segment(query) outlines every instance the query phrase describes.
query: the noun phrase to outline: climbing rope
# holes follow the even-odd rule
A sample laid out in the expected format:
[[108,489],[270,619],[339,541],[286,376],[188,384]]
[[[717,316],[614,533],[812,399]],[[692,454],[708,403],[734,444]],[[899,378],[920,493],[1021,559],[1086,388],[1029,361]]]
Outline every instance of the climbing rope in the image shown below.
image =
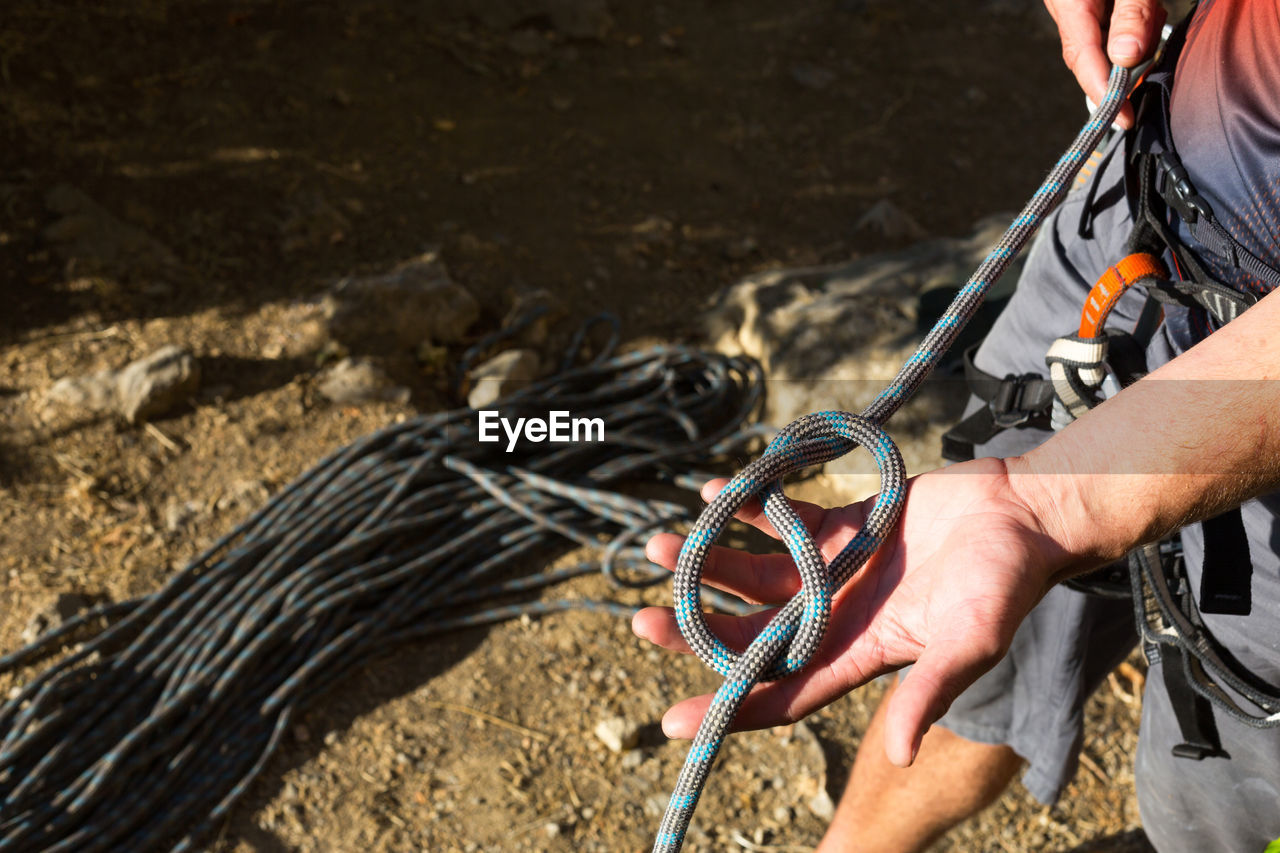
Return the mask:
[[[861,567],[891,531],[905,502],[905,472],[901,456],[881,426],[914,394],[976,312],[986,294],[1068,190],[1076,173],[1104,136],[1128,95],[1129,71],[1114,66],[1104,100],[1025,207],[889,385],[860,415],[828,411],[802,417],[780,432],[757,460],[741,471],[705,509],[688,536],[679,556],[673,586],[676,619],[683,637],[701,660],[726,678],[711,702],[688,753],[652,847],[655,853],[678,852],[714,761],[746,694],[757,682],[784,677],[804,668],[823,639],[833,594]],[[733,514],[752,498],[757,497],[795,562],[802,587],[741,654],[732,651],[710,631],[703,612],[700,581],[711,547]],[[860,445],[870,450],[880,470],[881,488],[865,524],[849,544],[828,564],[783,492],[782,479],[792,472],[842,456]]]
[[[258,777],[300,711],[351,669],[404,643],[521,616],[583,607],[630,615],[636,609],[612,602],[507,600],[587,572],[601,571],[633,587],[663,580],[667,574],[647,563],[637,542],[690,516],[681,505],[623,494],[620,485],[639,480],[698,486],[688,473],[700,460],[733,450],[760,433],[747,425],[762,395],[762,377],[755,363],[676,347],[658,347],[613,357],[606,350],[587,365],[567,369],[493,404],[504,417],[542,416],[555,409],[605,421],[602,442],[505,444],[479,442],[477,412],[465,408],[403,421],[340,449],[293,482],[153,594],[91,610],[0,661],[0,672],[14,671],[80,640],[71,653],[29,679],[0,709],[0,851],[196,850]],[[603,550],[603,561],[509,578],[514,569],[580,545]]]

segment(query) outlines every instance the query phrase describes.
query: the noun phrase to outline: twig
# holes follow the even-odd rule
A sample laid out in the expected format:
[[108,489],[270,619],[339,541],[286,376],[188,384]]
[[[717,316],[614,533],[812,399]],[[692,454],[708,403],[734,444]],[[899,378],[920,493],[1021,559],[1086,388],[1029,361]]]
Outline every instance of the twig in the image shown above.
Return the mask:
[[1100,766],[1085,752],[1081,751],[1079,755],[1080,763],[1088,769],[1103,785],[1111,785],[1111,782]]
[[64,455],[56,452],[53,456],[54,461],[65,470],[82,480],[92,481],[96,479],[82,468],[73,463]]
[[144,430],[158,442],[170,451],[176,454],[181,452],[182,448],[178,443],[153,424],[149,422],[144,422]]
[[117,325],[113,325],[103,329],[98,329],[69,332],[54,333],[31,339],[30,343],[49,343],[66,340],[92,340],[109,338],[121,335],[124,331]]
[[580,810],[582,806],[581,800],[573,784],[570,776],[566,776],[565,780],[568,793],[575,810]]
[[550,736],[544,733],[518,724],[477,709],[455,703],[429,700],[425,702],[429,706],[468,714],[504,728],[524,734],[539,741],[546,742],[550,741]]

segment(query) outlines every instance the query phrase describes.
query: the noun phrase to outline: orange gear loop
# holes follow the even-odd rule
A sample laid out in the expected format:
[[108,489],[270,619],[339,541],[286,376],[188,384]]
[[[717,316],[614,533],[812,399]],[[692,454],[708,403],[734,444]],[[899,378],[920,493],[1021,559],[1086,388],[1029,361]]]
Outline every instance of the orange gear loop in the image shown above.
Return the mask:
[[1145,253],[1136,253],[1127,256],[1103,273],[1092,288],[1084,304],[1079,329],[1079,338],[1094,338],[1100,336],[1108,315],[1125,291],[1134,284],[1149,278],[1168,278],[1169,274],[1165,265],[1158,257]]

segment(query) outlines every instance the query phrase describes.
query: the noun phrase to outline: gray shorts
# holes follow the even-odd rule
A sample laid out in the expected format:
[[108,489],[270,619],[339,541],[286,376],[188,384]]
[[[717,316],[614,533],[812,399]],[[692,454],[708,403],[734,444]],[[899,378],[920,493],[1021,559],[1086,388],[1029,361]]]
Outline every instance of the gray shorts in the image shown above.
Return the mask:
[[[1132,605],[1055,587],[1022,623],[1005,658],[957,699],[939,724],[960,736],[978,742],[1009,745],[1029,763],[1023,781],[1030,793],[1046,805],[1055,801],[1077,771],[1085,701],[1107,675],[1136,646]],[[1148,836],[1160,851],[1261,851],[1280,834],[1280,729],[1256,730],[1215,711],[1215,720],[1227,758],[1196,760],[1172,757],[1171,748],[1182,740],[1158,664],[1147,679],[1135,771],[1141,816]],[[1087,293],[1098,276],[1122,257],[1131,222],[1122,191],[1122,152],[1117,145],[1095,173],[1093,185],[1074,190],[1037,236],[1017,290],[976,355],[977,366],[993,375],[1047,373],[1043,356],[1054,338],[1075,329]],[[1248,617],[1206,616],[1211,631],[1234,655],[1272,684],[1280,683],[1280,500],[1270,496],[1245,505],[1242,512],[1253,560],[1253,611]],[[1147,349],[1149,367],[1160,366],[1189,345],[1185,316],[1172,312]],[[1046,430],[1008,430],[977,449],[977,455],[1004,457],[1023,453],[1050,437]],[[1198,589],[1204,541],[1197,524],[1182,532],[1192,586]],[[1131,330],[1143,305],[1144,295],[1135,291],[1123,297],[1111,315],[1109,326]],[[971,399],[970,410],[983,404]]]

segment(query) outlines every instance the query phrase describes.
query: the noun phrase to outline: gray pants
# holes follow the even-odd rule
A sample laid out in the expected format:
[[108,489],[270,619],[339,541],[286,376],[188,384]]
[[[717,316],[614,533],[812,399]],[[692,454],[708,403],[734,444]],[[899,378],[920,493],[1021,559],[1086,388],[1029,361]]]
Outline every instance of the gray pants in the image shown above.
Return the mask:
[[[1023,783],[1043,803],[1055,801],[1076,771],[1083,734],[1083,708],[1087,697],[1136,644],[1131,603],[1105,600],[1058,586],[1036,607],[1019,629],[1007,656],[957,700],[939,724],[968,740],[1009,745],[1029,763]],[[1160,851],[1261,851],[1280,834],[1280,729],[1257,730],[1215,711],[1215,722],[1227,757],[1196,761],[1173,757],[1170,749],[1182,740],[1158,664],[1148,677],[1135,768],[1141,817],[1148,836]],[[1122,257],[1131,222],[1122,191],[1122,152],[1114,147],[1087,187],[1075,189],[1038,235],[1016,292],[976,355],[977,366],[993,375],[1047,373],[1043,356],[1054,338],[1074,330],[1088,290],[1103,271]],[[1212,634],[1242,663],[1272,684],[1280,681],[1280,497],[1275,495],[1245,504],[1242,512],[1253,560],[1253,610],[1249,616],[1205,616]],[[1173,310],[1146,351],[1152,370],[1191,345],[1185,317]],[[1045,430],[1008,430],[977,450],[977,455],[1004,457],[1023,453],[1050,437]],[[1182,532],[1192,589],[1198,589],[1204,538],[1197,524]],[[1131,330],[1146,296],[1136,291],[1125,295],[1112,313],[1108,326]],[[1178,412],[1154,412],[1152,417],[1178,417]],[[971,399],[970,411],[983,403]]]

